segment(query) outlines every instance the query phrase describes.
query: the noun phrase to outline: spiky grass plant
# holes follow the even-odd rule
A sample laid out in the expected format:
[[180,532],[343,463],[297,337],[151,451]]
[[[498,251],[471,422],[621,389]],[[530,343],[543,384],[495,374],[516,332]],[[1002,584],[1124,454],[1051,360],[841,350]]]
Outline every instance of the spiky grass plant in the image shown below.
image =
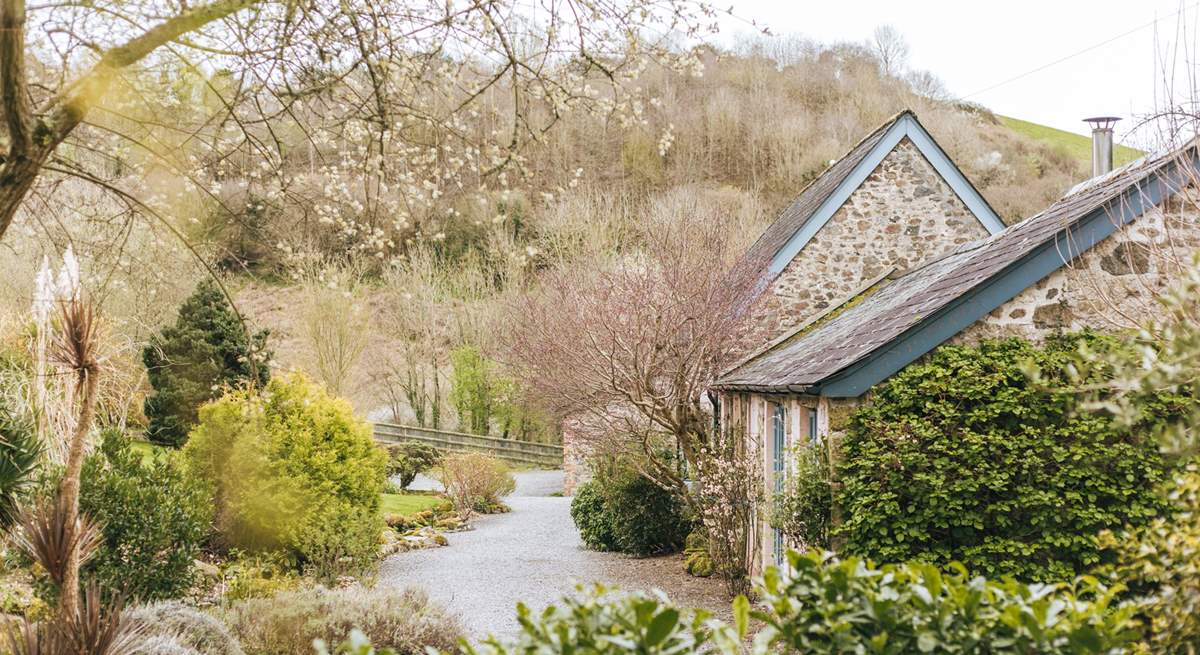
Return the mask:
[[11,625],[6,632],[8,651],[14,655],[134,655],[145,652],[144,647],[148,626],[123,615],[123,600],[119,597],[106,597],[95,584],[88,586],[74,614],[51,621],[36,623],[24,618],[19,624]]
[[94,556],[103,539],[98,524],[83,516],[71,521],[68,507],[69,501],[60,493],[52,500],[42,500],[24,511],[18,519],[17,529],[13,531],[11,538],[16,547],[43,568],[55,586],[61,587],[66,581],[72,555],[80,566]]
[[19,503],[22,496],[32,483],[33,472],[37,469],[44,448],[32,421],[10,410],[0,398],[0,530],[6,530],[14,524],[19,516]]

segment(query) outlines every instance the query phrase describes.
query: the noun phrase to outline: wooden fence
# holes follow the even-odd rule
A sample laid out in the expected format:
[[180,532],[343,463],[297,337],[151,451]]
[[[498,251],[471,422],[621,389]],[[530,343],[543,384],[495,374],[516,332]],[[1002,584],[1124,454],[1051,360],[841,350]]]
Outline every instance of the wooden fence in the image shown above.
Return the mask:
[[512,462],[544,467],[560,468],[563,461],[563,449],[559,445],[535,443],[412,426],[378,422],[373,425],[376,440],[384,443],[415,442],[427,444],[443,450],[481,452]]

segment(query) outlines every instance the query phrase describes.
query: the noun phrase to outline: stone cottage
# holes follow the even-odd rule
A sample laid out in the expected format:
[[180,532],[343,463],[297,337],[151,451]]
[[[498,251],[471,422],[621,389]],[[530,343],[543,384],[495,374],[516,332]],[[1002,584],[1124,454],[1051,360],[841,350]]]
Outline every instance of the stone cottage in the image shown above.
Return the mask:
[[[1005,229],[998,215],[909,110],[895,115],[859,142],[805,188],[750,248],[747,257],[766,266],[749,329],[739,348],[750,354],[836,307],[865,284],[888,272],[912,267],[925,260]],[[579,435],[588,429],[573,419],[563,424],[565,487],[568,495],[587,475],[585,440]],[[803,410],[788,415],[798,426],[808,419]]]
[[[750,340],[762,344],[716,382],[721,425],[740,434],[752,452],[760,453],[767,493],[787,471],[786,450],[808,440],[836,437],[853,410],[869,396],[871,388],[941,344],[1013,335],[1036,339],[1053,332],[1091,327],[1105,329],[1133,326],[1156,308],[1155,299],[1200,246],[1194,187],[1199,164],[1196,143],[1160,156],[1145,158],[1077,185],[1044,211],[1006,228],[928,135],[886,141],[877,131],[815,181],[754,246],[751,255],[770,261]],[[786,543],[760,519],[755,569],[779,556]],[[907,112],[880,129],[885,135],[904,123],[906,136],[920,124]]]

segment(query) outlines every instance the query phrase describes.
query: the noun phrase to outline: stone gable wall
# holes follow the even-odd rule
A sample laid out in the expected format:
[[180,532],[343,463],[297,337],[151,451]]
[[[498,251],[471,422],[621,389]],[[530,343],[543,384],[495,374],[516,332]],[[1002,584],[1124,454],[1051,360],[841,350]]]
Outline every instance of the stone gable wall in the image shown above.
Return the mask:
[[814,237],[775,279],[756,305],[746,349],[755,350],[846,298],[866,282],[892,267],[907,269],[965,243],[987,236],[987,231],[909,139],[904,138]]
[[1162,309],[1155,299],[1177,280],[1181,266],[1186,266],[1200,246],[1200,195],[1192,191],[1151,210],[1075,260],[1019,294],[956,336],[951,343],[975,343],[982,339],[1016,336],[1038,341],[1057,332],[1077,331],[1086,327],[1099,331],[1112,331],[1133,328],[1153,317]]

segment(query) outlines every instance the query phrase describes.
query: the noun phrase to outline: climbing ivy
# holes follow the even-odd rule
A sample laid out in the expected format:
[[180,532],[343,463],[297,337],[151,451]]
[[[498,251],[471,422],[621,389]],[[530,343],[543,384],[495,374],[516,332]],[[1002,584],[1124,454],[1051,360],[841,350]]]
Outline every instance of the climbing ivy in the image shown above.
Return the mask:
[[875,390],[871,403],[855,414],[845,439],[840,468],[841,500],[845,522],[840,528],[846,553],[888,562],[919,560],[940,564],[958,560],[974,572],[992,577],[1007,574],[1030,580],[1069,580],[1098,562],[1097,535],[1104,529],[1142,525],[1162,513],[1164,502],[1155,491],[1166,474],[1166,465],[1149,433],[1151,426],[1184,409],[1185,398],[1159,393],[1144,405],[1138,426],[1119,430],[1109,416],[1081,410],[1078,386],[1098,383],[1106,371],[1094,368],[1087,377],[1072,380],[1080,344],[1094,351],[1127,347],[1117,339],[1088,332],[1051,338],[1042,348],[1020,339],[986,341],[977,346],[945,346],[923,361],[909,366]]

